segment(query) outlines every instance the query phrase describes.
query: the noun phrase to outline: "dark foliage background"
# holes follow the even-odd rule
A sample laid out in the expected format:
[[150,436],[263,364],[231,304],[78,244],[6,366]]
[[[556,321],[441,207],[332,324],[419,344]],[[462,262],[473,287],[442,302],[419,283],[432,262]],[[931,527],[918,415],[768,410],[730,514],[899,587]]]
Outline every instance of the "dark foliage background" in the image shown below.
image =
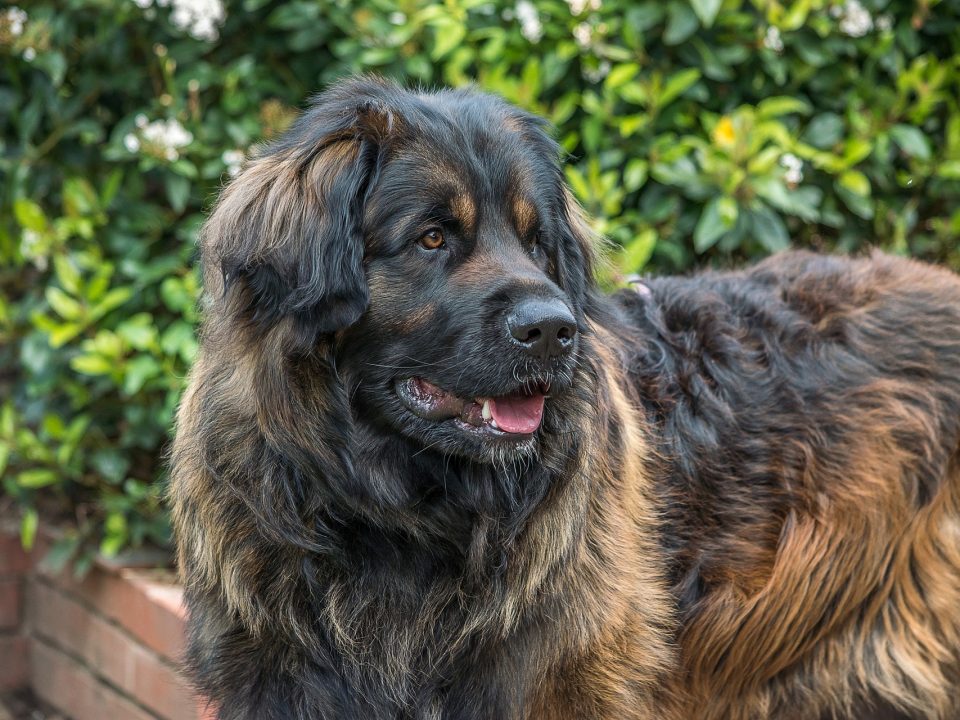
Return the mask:
[[31,542],[41,513],[69,520],[67,538],[54,550],[62,561],[74,555],[82,571],[93,549],[112,554],[131,544],[168,542],[168,525],[160,501],[164,475],[162,457],[178,396],[196,349],[198,278],[192,263],[202,213],[252,145],[282,131],[309,95],[344,74],[375,71],[416,85],[475,83],[552,120],[568,157],[571,187],[618,249],[605,283],[616,284],[619,272],[681,272],[707,262],[730,264],[796,245],[852,251],[870,244],[960,268],[960,4],[951,0],[519,0],[400,1],[254,0],[22,0],[21,6],[0,6],[0,461],[5,501],[21,511],[24,542]]

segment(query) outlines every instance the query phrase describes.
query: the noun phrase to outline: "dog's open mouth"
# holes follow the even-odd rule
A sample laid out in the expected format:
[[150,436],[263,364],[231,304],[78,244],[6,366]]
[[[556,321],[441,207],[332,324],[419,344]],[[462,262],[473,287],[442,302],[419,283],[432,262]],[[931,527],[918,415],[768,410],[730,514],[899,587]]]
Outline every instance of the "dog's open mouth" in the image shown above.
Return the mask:
[[512,394],[494,397],[461,398],[419,377],[396,381],[396,392],[403,404],[416,415],[427,420],[440,421],[452,420],[456,424],[466,429],[483,430],[506,436],[529,436],[538,430],[542,420],[545,400],[549,387],[542,384]]

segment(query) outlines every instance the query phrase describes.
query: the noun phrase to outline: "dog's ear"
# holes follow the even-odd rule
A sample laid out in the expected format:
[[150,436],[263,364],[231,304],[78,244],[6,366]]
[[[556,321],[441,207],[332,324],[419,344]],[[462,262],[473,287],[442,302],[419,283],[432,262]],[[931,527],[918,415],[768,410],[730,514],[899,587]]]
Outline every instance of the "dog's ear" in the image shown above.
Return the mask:
[[228,309],[261,330],[289,317],[307,337],[334,332],[357,321],[369,303],[363,264],[364,253],[362,223],[366,195],[374,183],[397,127],[397,118],[388,101],[393,87],[377,80],[361,79],[337,85],[320,96],[284,137],[264,150],[247,165],[223,193],[200,236],[206,286],[211,296],[222,298]]
[[557,273],[560,285],[574,303],[579,314],[587,308],[590,293],[595,287],[594,275],[597,263],[602,261],[602,240],[589,225],[586,214],[565,183],[562,187],[561,218],[561,241],[558,245],[557,254]]

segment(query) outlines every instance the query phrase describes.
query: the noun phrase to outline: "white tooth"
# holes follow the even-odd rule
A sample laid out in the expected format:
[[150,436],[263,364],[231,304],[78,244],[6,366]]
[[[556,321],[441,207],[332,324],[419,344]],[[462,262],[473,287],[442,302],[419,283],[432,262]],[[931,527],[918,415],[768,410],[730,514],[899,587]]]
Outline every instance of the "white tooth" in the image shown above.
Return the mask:
[[488,421],[492,419],[492,413],[490,407],[490,400],[484,400],[482,407],[482,415],[483,419]]
[[495,420],[491,418],[490,421],[489,421],[492,428],[500,430]]

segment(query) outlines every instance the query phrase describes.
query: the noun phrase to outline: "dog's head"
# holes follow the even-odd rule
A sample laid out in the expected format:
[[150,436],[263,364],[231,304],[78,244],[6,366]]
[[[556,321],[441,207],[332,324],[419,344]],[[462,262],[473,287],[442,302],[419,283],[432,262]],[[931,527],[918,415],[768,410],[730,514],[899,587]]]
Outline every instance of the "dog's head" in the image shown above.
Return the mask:
[[558,152],[542,121],[494,97],[471,90],[416,93],[379,80],[361,79],[341,83],[320,96],[289,132],[250,163],[225,192],[204,232],[203,249],[207,287],[227,297],[238,326],[262,334],[283,323],[295,341],[289,352],[309,353],[321,342],[334,349],[338,371],[347,382],[357,418],[381,431],[400,433],[424,446],[479,460],[531,452],[554,397],[566,391],[575,376],[591,274],[591,237],[563,181]]

